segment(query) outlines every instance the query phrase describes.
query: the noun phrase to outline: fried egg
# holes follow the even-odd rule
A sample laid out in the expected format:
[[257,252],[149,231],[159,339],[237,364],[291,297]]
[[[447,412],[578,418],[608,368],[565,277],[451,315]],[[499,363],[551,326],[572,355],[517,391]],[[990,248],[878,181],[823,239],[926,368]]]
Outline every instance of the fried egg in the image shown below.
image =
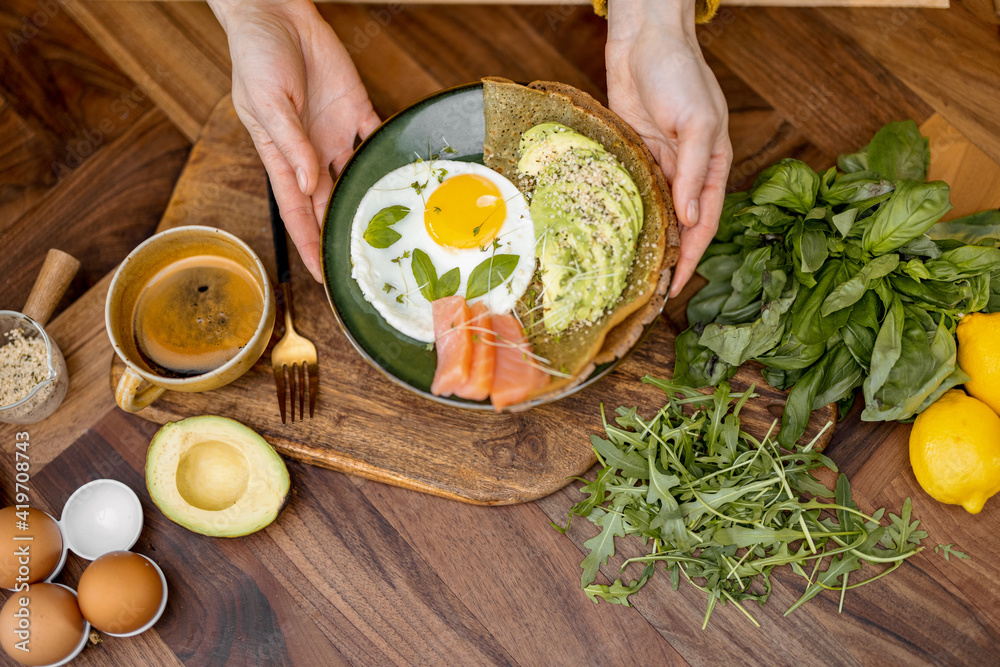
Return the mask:
[[431,302],[423,292],[432,289],[426,269],[428,259],[442,291],[456,285],[454,270],[458,270],[456,294],[469,297],[469,278],[477,273],[479,285],[491,288],[469,302],[484,301],[492,314],[510,312],[528,287],[535,269],[535,234],[526,199],[513,183],[481,164],[450,161],[414,162],[386,174],[371,187],[361,201],[353,220],[351,239],[352,278],[356,280],[364,296],[393,328],[417,341],[434,342],[434,332]]

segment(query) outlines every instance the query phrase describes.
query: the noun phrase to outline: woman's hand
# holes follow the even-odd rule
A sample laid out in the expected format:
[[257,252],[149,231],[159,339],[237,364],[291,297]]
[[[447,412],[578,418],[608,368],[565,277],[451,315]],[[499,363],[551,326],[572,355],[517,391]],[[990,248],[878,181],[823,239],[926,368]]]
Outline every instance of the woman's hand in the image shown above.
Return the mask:
[[380,124],[352,61],[333,30],[308,0],[209,0],[213,10],[227,32],[232,57],[233,98],[236,111],[249,132],[267,170],[285,225],[305,264],[316,280],[321,281],[320,246],[320,227],[333,184],[330,166],[338,173],[352,153],[356,135],[364,138]]
[[667,3],[660,0],[612,0],[609,7],[609,35],[606,49],[610,108],[631,125],[646,143],[671,185],[674,204],[681,224],[681,249],[669,296],[676,296],[692,276],[699,260],[714,236],[718,226],[732,154],[728,131],[728,113],[725,99],[714,75],[704,60],[694,32],[694,0]]

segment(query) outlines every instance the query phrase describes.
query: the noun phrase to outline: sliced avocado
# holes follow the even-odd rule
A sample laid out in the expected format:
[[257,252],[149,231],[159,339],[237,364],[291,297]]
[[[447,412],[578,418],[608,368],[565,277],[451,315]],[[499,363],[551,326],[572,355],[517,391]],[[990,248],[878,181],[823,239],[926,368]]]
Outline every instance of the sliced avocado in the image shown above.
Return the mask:
[[[539,258],[543,309],[542,315],[546,328],[550,330],[556,321],[563,322],[559,331],[568,326],[572,320],[573,311],[562,302],[565,286],[575,272],[573,268],[573,249],[565,240],[565,232],[563,228],[563,216],[555,194],[544,190],[537,190],[530,205],[530,210],[536,237],[535,255]],[[565,318],[560,317],[555,319],[557,313],[565,313]]]
[[557,123],[544,123],[535,126],[528,130],[522,135],[520,147],[521,157],[517,165],[518,171],[534,177],[550,162],[564,153],[572,149],[582,149],[605,152],[602,145],[567,127]]
[[[607,200],[614,199],[614,203],[609,203],[609,207],[617,212],[620,209],[630,222],[632,239],[637,237],[643,221],[643,206],[641,197],[635,184],[626,170],[609,153],[583,149],[576,149],[566,152],[551,160],[536,176],[536,192],[549,187],[570,183],[593,186]],[[581,169],[587,176],[580,176]]]
[[[541,244],[538,251],[542,271],[545,327],[551,333],[559,333],[575,321],[590,321],[597,318],[620,294],[626,279],[625,273],[633,258],[635,241],[626,211],[605,189],[582,183],[561,182],[548,187],[537,189],[531,205],[531,212]],[[567,201],[589,201],[591,207],[602,212],[580,215],[564,210]],[[609,220],[606,224],[594,224],[600,219]]]
[[602,165],[606,166],[606,171],[610,179],[622,196],[622,205],[632,208],[632,217],[634,233],[637,238],[642,225],[644,213],[641,195],[634,181],[628,171],[615,160],[602,160]]
[[600,144],[558,123],[542,123],[523,133],[520,144],[521,156],[518,165],[519,172],[535,177],[531,211],[539,244],[536,248],[543,284],[543,319],[548,332],[555,335],[577,322],[588,322],[596,319],[622,295],[636,251],[636,244],[644,219],[642,198],[629,172]]
[[259,434],[238,422],[224,417],[205,415],[165,424],[153,438],[146,456],[146,482],[152,500],[169,519],[193,532],[218,537],[235,537],[257,532],[273,522],[288,500],[290,484],[287,468],[279,455]]
[[543,244],[540,256],[542,260],[540,274],[543,290],[543,302],[542,316],[545,328],[552,334],[566,329],[573,320],[574,312],[573,304],[567,302],[565,287],[575,274],[575,270],[572,265],[574,259],[572,253],[564,244],[556,242],[556,234],[552,235],[549,243]]
[[566,126],[558,123],[550,122],[536,125],[523,133],[520,139],[519,146],[520,153],[523,155],[528,148],[535,144],[545,140],[550,134],[565,132],[572,132],[572,130]]

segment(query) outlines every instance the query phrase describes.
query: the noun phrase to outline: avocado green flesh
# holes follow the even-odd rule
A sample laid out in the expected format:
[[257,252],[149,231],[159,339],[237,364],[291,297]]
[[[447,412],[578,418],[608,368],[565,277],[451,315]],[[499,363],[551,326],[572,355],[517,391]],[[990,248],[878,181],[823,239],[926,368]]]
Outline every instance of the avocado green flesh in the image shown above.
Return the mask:
[[537,176],[547,164],[564,153],[573,150],[588,150],[605,152],[603,147],[598,143],[558,123],[546,123],[535,126],[522,134],[520,145],[521,157],[517,166],[521,173],[531,176]]
[[257,532],[274,521],[287,501],[290,485],[287,468],[278,453],[256,432],[231,419],[207,415],[165,424],[152,440],[146,457],[146,483],[152,500],[169,519],[193,532],[218,537],[234,537]]
[[594,322],[620,297],[626,285],[627,275],[636,254],[636,242],[643,219],[642,200],[629,173],[599,144],[568,128],[554,123],[544,123],[524,132],[521,141],[522,156],[517,166],[522,173],[536,177],[536,186],[530,207],[536,233],[536,249],[543,288],[543,324],[550,334],[558,334],[578,322]]
[[[538,234],[548,234],[544,241],[546,253],[540,254],[546,297],[543,308],[547,329],[553,332],[561,331],[574,321],[592,321],[601,315],[605,309],[623,290],[631,258],[628,245],[631,241],[631,225],[627,220],[629,209],[620,205],[608,191],[581,183],[557,183],[537,190],[532,202],[532,214]],[[594,203],[592,212],[585,209],[582,215],[566,215],[563,203],[587,199],[587,192]],[[554,261],[564,262],[558,273],[544,270]],[[553,315],[558,310],[560,317]]]

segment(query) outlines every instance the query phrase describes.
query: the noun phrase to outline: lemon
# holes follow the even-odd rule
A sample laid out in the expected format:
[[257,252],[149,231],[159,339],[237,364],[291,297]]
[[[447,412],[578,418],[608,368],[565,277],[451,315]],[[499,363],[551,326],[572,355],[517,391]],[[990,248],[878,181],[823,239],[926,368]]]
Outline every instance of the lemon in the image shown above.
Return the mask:
[[965,383],[965,389],[972,396],[984,402],[996,413],[1000,413],[1000,313],[987,314],[983,313],[974,313],[964,316],[957,327],[958,349],[958,366],[970,376],[971,380]]
[[961,505],[971,514],[979,513],[986,501],[1000,490],[1000,417],[983,402],[954,389],[947,392],[917,417],[912,428],[909,441],[910,461],[918,483],[933,498],[943,503]]

